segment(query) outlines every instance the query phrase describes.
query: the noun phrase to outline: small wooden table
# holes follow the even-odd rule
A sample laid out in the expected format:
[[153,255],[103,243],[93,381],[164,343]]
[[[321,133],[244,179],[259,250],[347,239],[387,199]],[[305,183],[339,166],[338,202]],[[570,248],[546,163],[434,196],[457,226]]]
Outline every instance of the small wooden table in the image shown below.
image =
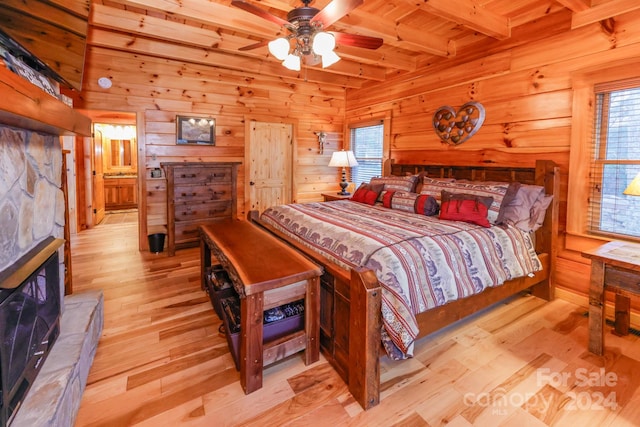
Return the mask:
[[630,323],[630,295],[640,295],[640,244],[618,241],[614,241],[605,244],[595,249],[583,252],[582,256],[591,259],[591,270],[589,292],[589,351],[599,355],[604,354],[605,298],[605,290],[615,291],[615,326],[614,333],[618,335],[627,335]]
[[[246,395],[262,387],[263,366],[305,349],[305,364],[311,364],[319,359],[319,345],[320,277],[323,269],[266,231],[247,221],[231,220],[200,226],[201,274],[203,289],[208,268],[211,264],[212,253],[227,272],[240,298],[241,313],[240,326],[240,371],[241,383]],[[263,314],[264,310],[301,299],[305,299],[305,330],[295,332],[267,343],[263,343]]]
[[352,194],[346,195],[341,195],[336,192],[326,192],[322,194],[325,202],[330,201],[337,200],[341,200],[348,199],[352,197]]

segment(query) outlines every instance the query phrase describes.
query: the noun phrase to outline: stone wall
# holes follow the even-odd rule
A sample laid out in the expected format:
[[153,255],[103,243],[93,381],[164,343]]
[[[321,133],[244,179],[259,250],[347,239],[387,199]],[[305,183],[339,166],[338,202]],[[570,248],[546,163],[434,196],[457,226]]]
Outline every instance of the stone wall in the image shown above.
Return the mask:
[[64,238],[64,214],[65,210],[64,197],[61,187],[62,157],[60,138],[56,136],[0,125],[0,272],[9,267],[27,252],[48,236]]

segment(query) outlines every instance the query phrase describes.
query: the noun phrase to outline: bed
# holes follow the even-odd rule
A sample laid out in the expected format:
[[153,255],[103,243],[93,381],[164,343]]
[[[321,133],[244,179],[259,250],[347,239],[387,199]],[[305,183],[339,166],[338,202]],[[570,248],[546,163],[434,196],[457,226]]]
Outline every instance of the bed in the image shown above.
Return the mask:
[[[382,351],[397,359],[411,357],[413,343],[418,339],[521,291],[528,289],[536,296],[549,300],[553,298],[553,279],[554,239],[557,235],[557,196],[559,182],[557,165],[550,161],[536,161],[535,167],[439,166],[408,164],[391,164],[391,174],[403,182],[412,177],[424,186],[416,193],[389,186],[394,178],[380,180],[365,189],[375,191],[376,203],[357,203],[348,200],[273,207],[261,214],[251,213],[250,218],[322,265],[325,271],[321,281],[321,347],[326,357],[347,383],[356,400],[366,409],[377,405],[380,393],[379,362]],[[500,225],[501,205],[512,199],[518,189],[528,185],[540,186],[550,203],[535,233],[518,232],[515,227]],[[443,209],[469,202],[442,190],[457,187],[472,188],[464,191],[466,199],[476,189],[491,188],[495,197],[482,199],[483,191],[476,192],[472,217],[479,206],[482,216],[492,219],[489,224],[474,220],[461,222],[439,220],[440,215],[427,215],[434,198]],[[429,283],[428,290],[415,290],[411,283]],[[415,210],[420,204],[420,214],[407,213],[409,204]],[[449,240],[454,240],[459,249],[448,249]],[[478,259],[493,259],[484,266]],[[365,193],[359,190],[357,197],[362,198]],[[445,266],[439,258],[447,258]]]

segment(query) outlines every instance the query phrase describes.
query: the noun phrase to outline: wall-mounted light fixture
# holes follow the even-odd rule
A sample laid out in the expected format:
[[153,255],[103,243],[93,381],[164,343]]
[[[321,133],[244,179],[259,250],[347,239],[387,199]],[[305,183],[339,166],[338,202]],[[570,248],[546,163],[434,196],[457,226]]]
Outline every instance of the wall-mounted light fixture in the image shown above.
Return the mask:
[[324,145],[326,141],[326,139],[327,133],[323,131],[317,131],[319,132],[314,132],[318,139],[319,149],[319,154],[323,154],[324,149]]

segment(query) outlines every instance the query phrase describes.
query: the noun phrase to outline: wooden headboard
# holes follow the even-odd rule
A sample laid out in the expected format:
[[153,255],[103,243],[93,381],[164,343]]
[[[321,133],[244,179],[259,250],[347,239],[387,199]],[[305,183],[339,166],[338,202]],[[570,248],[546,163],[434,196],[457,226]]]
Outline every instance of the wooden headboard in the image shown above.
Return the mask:
[[537,253],[548,253],[553,263],[556,255],[556,248],[555,241],[558,235],[559,193],[560,183],[559,168],[552,160],[536,160],[535,164],[530,167],[480,166],[447,166],[422,164],[396,163],[391,159],[390,171],[392,175],[401,176],[409,174],[417,174],[421,172],[426,172],[427,176],[434,177],[465,179],[475,181],[490,181],[511,182],[515,181],[525,184],[542,185],[545,189],[546,194],[554,195],[554,199],[548,209],[543,226],[537,230],[535,235],[536,249]]
[[442,166],[411,164],[394,164],[392,159],[391,168],[391,175],[401,176],[409,174],[417,174],[421,172],[426,172],[429,177],[449,178],[462,179],[476,181],[488,181],[511,182],[515,181],[527,184],[535,184],[536,168],[532,167],[527,168],[523,167],[502,167],[480,166]]

